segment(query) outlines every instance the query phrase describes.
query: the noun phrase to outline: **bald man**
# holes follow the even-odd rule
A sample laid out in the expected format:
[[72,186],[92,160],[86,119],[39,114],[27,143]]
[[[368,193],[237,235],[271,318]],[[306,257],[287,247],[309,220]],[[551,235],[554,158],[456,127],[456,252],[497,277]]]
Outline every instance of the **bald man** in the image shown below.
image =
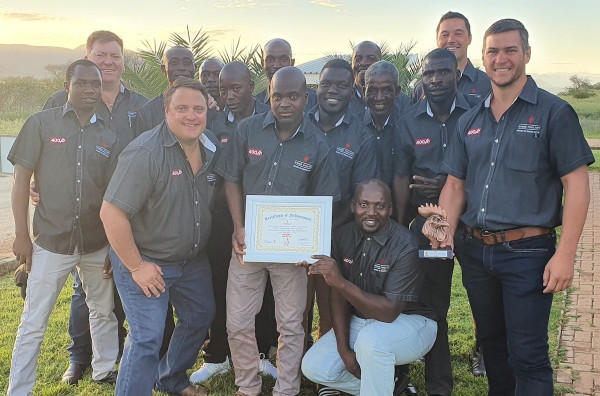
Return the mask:
[[207,89],[209,94],[214,98],[218,105],[220,109],[223,109],[224,105],[220,97],[219,88],[219,76],[220,72],[224,65],[220,60],[214,58],[210,58],[205,60],[200,67],[200,81]]
[[297,395],[300,389],[300,364],[304,343],[302,320],[306,301],[307,277],[303,268],[286,263],[243,262],[245,246],[244,209],[243,197],[250,194],[269,195],[304,196],[311,195],[333,196],[335,201],[339,199],[337,176],[328,144],[311,123],[304,121],[303,113],[308,97],[304,75],[298,68],[284,67],[274,73],[269,90],[271,108],[270,112],[253,116],[240,123],[230,142],[225,146],[224,153],[215,169],[225,180],[225,190],[234,225],[233,238],[233,255],[229,268],[227,290],[227,330],[235,371],[238,396],[252,396],[260,394],[262,382],[259,376],[259,354],[254,333],[254,317],[260,311],[267,275],[271,278],[274,294],[277,323],[281,334],[277,354],[278,379],[273,390],[273,395]]
[[[290,44],[286,40],[279,38],[275,38],[268,41],[265,45],[263,51],[263,55],[261,63],[267,78],[270,83],[275,73],[281,68],[289,66],[294,66],[295,60],[292,55],[292,49]],[[308,98],[306,106],[307,111],[313,108],[317,103],[316,92],[309,88],[307,88]],[[256,95],[257,100],[268,105],[270,102],[270,95],[269,86],[265,90]]]

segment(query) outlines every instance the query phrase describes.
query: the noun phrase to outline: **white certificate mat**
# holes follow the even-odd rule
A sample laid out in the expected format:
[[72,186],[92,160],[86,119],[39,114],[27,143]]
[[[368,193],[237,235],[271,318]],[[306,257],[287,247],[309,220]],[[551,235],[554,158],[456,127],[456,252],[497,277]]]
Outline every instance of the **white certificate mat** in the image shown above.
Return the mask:
[[330,255],[331,243],[332,197],[328,196],[275,196],[247,195],[246,200],[245,229],[245,238],[247,247],[244,261],[257,262],[294,263],[305,260],[309,262],[315,262],[309,256],[317,254]]

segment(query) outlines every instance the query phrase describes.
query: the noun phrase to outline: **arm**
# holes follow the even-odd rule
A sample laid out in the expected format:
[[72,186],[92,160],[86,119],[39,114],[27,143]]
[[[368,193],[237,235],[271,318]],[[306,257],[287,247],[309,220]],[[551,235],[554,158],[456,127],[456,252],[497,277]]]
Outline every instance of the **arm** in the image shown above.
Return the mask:
[[21,264],[25,263],[28,274],[31,270],[32,244],[29,231],[28,217],[29,201],[29,196],[30,182],[33,171],[17,163],[14,167],[13,185],[11,195],[11,203],[15,225],[15,239],[13,243],[13,253],[15,254],[17,261]]
[[142,290],[147,297],[155,296],[158,297],[161,292],[165,292],[165,283],[162,277],[162,271],[160,267],[154,263],[143,260],[135,243],[132,232],[131,225],[128,219],[128,214],[120,208],[104,200],[100,212],[100,216],[104,226],[109,243],[124,265],[131,273],[134,280]]
[[561,178],[564,190],[564,205],[562,221],[563,225],[561,236],[555,253],[546,266],[543,276],[544,293],[558,292],[567,289],[572,283],[574,268],[573,266],[578,242],[586,219],[590,198],[589,180],[587,166],[584,165],[567,174]]
[[360,366],[356,359],[356,354],[350,347],[349,334],[350,336],[350,304],[338,293],[336,289],[332,289],[330,295],[330,310],[332,318],[332,323],[336,339],[338,352],[344,363],[347,370],[356,377],[360,379],[361,375],[361,371]]
[[408,224],[404,224],[403,221],[410,195],[410,191],[409,187],[410,181],[410,177],[402,175],[395,174],[393,181],[393,194],[396,211],[394,218],[397,222],[405,226],[408,226]]
[[240,184],[226,181],[224,187],[229,209],[231,214],[234,227],[232,238],[232,245],[238,259],[242,265],[244,265],[243,256],[245,253],[246,246],[245,241],[244,210],[242,187]]
[[311,258],[319,260],[310,266],[308,273],[310,275],[322,275],[327,284],[338,293],[359,312],[366,317],[375,319],[383,322],[390,323],[396,319],[402,312],[405,306],[405,302],[392,301],[383,296],[380,296],[365,292],[342,276],[334,259],[324,255],[315,255]]
[[450,226],[448,232],[448,239],[444,242],[442,242],[442,247],[449,246],[452,250],[454,247],[454,243],[453,239],[458,224],[459,218],[463,211],[466,203],[465,188],[465,181],[452,176],[448,175],[446,182],[441,192],[439,202],[439,206],[446,211],[448,222]]

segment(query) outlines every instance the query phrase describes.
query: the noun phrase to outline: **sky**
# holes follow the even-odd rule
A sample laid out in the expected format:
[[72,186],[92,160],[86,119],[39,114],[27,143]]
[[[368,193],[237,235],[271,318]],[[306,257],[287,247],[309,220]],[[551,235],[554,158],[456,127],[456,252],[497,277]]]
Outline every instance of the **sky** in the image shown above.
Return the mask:
[[435,29],[441,15],[450,10],[464,13],[471,22],[472,43],[469,49],[469,57],[476,66],[480,65],[483,33],[491,23],[503,18],[514,18],[523,22],[529,32],[532,57],[527,69],[527,73],[583,73],[600,75],[600,45],[598,39],[599,28],[600,2],[596,0],[505,0],[501,2],[424,0],[420,1],[380,0],[172,0],[119,1],[107,0],[99,3],[79,0],[0,0],[0,44],[23,44],[74,48],[85,43],[87,36],[94,30],[112,30],[124,39],[126,49],[136,50],[144,47],[143,42],[167,41],[172,32],[186,35],[186,24],[194,35],[200,28],[212,38],[211,45],[215,51],[230,47],[240,37],[242,46],[262,45],[271,38],[280,37],[287,39],[292,46],[297,65],[331,53],[350,53],[350,41],[357,43],[364,40],[379,42],[385,41],[394,49],[403,44],[416,43],[413,51],[422,55],[435,48]]

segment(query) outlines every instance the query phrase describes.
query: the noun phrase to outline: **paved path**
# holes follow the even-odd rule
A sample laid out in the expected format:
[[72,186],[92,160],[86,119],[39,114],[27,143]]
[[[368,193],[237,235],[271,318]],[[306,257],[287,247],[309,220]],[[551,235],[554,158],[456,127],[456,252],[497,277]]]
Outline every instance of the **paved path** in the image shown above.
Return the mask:
[[600,139],[587,139],[588,143],[592,149],[600,149]]
[[571,389],[564,395],[600,395],[600,173],[594,172],[590,174],[591,201],[585,226],[579,244],[578,254],[575,263],[575,271],[573,283],[575,291],[570,294],[570,303],[567,308],[566,317],[566,322],[562,327],[559,347],[565,350],[565,361],[561,363],[557,372],[557,383]]

